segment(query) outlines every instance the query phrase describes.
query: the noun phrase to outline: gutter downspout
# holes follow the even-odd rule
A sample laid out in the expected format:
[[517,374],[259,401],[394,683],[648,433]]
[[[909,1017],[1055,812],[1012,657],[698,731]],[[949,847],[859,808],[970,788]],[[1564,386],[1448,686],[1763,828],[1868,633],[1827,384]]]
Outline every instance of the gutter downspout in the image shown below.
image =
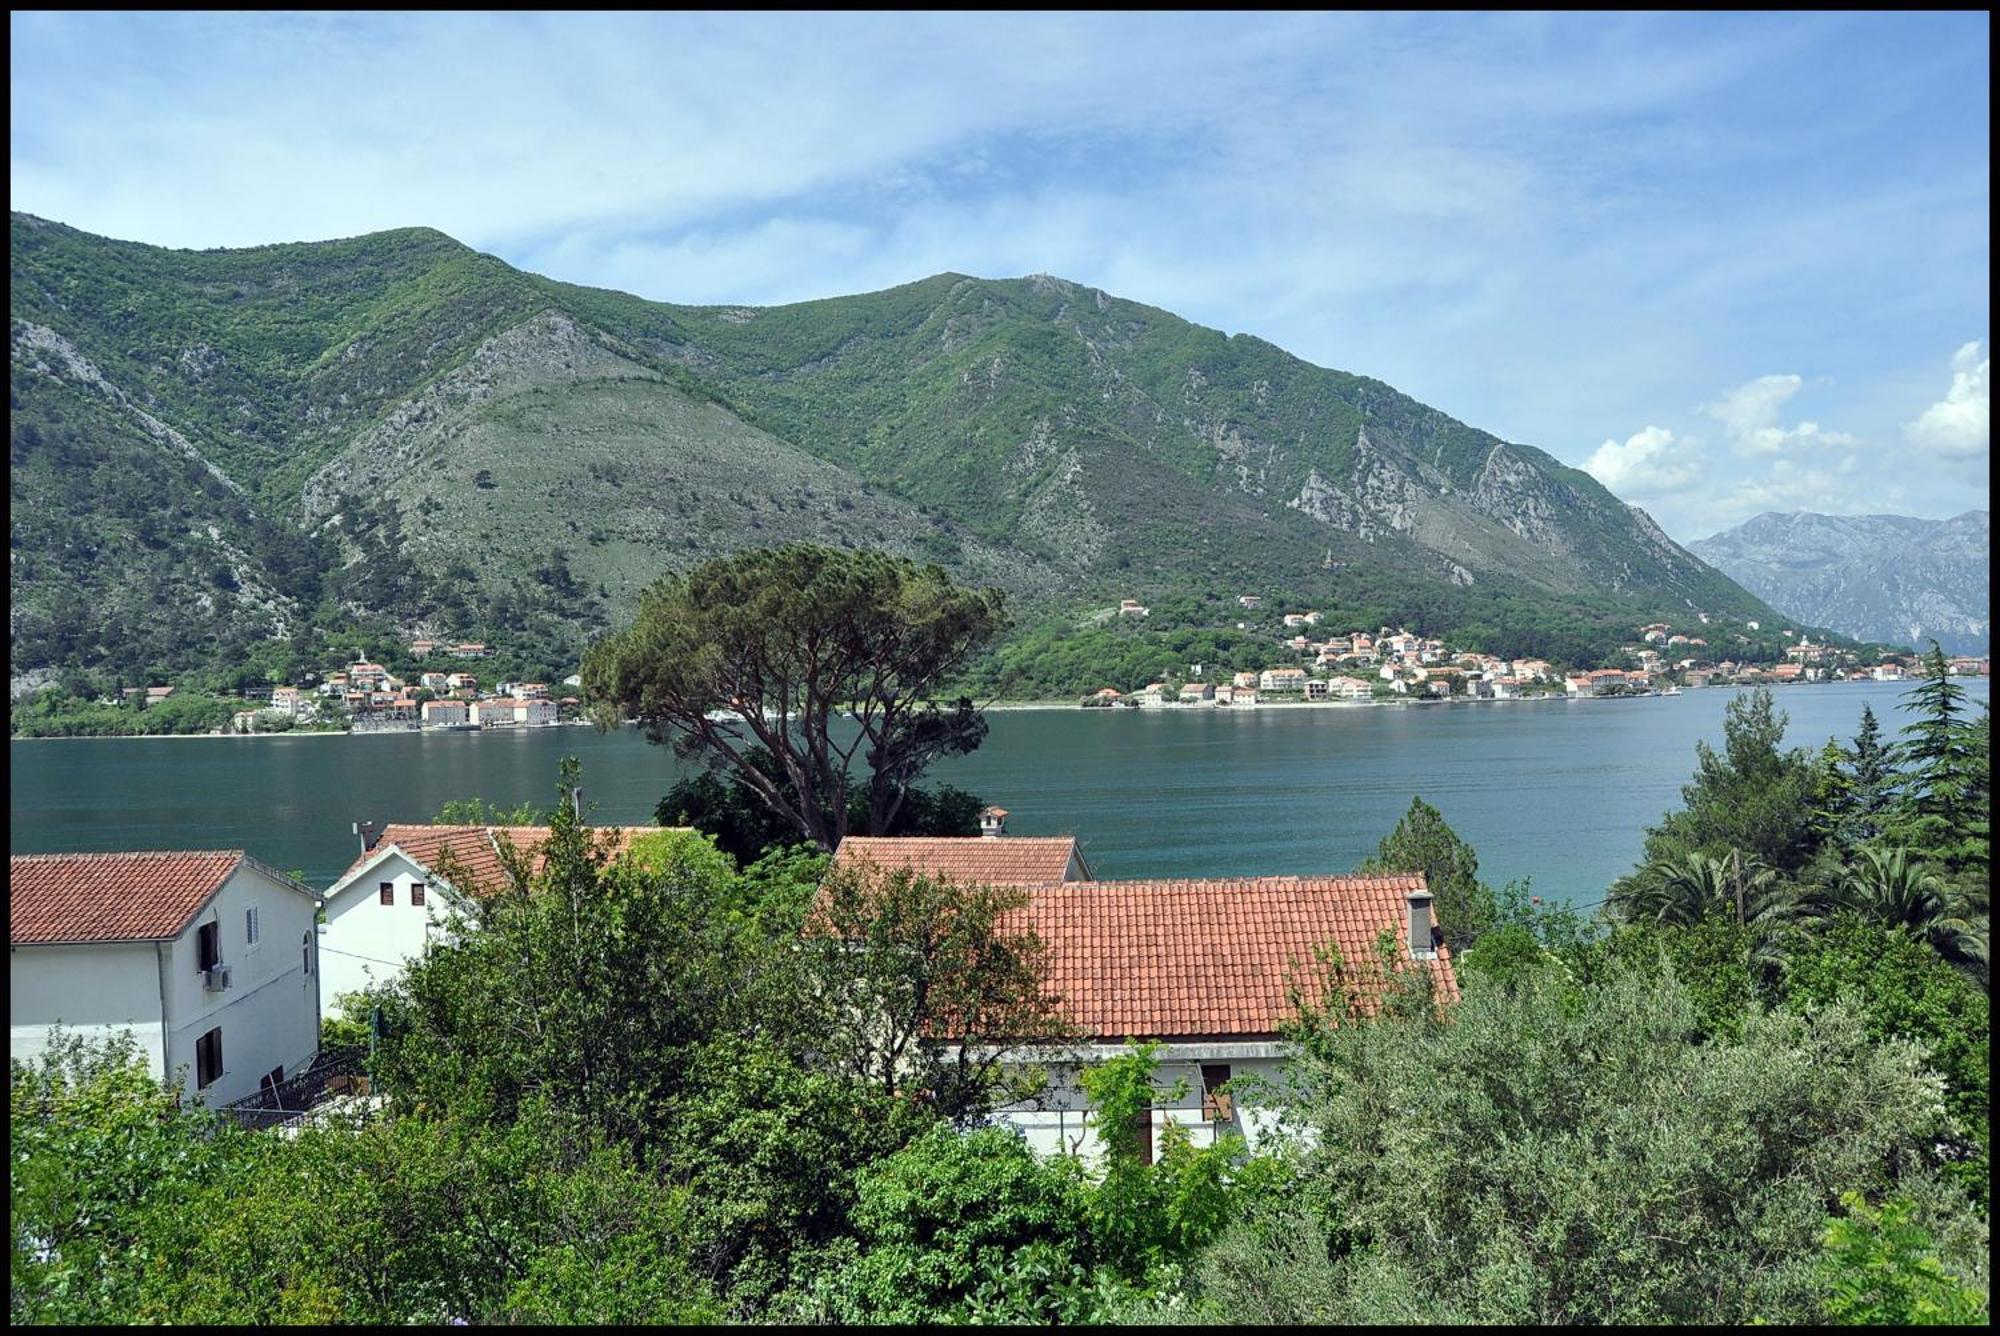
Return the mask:
[[172,1080],[170,1054],[170,1031],[167,1015],[167,981],[168,969],[165,942],[156,942],[155,946],[160,1005],[161,1079],[163,1086]]

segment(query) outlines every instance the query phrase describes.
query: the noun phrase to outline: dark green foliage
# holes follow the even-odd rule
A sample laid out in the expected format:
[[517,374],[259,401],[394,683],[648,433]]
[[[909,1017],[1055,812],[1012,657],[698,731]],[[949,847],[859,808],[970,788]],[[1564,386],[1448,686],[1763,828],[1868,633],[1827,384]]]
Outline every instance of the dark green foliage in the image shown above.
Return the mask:
[[[997,589],[977,591],[956,587],[942,569],[875,554],[796,545],[709,562],[685,577],[663,580],[645,591],[637,624],[594,644],[584,660],[584,687],[606,710],[637,718],[655,743],[671,741],[682,756],[697,756],[746,785],[794,832],[830,851],[846,833],[857,800],[864,806],[868,834],[891,832],[916,780],[935,759],[974,750],[984,738],[985,722],[966,697],[940,706],[936,695],[1004,625],[1003,597]],[[727,808],[728,796],[711,791],[692,794],[707,807]],[[747,848],[762,832],[731,831]],[[768,770],[752,754],[766,754]]]
[[1414,796],[1409,810],[1380,844],[1377,852],[1357,870],[1364,873],[1422,872],[1435,899],[1434,913],[1446,943],[1454,952],[1469,946],[1493,925],[1498,910],[1493,892],[1477,878],[1477,854],[1450,829],[1436,809]]
[[1802,749],[1780,750],[1787,716],[1775,707],[1770,688],[1758,687],[1731,700],[1725,711],[1725,748],[1719,754],[1705,742],[1696,743],[1697,767],[1693,780],[1682,791],[1683,806],[1647,832],[1645,858],[1650,863],[1695,853],[1723,859],[1735,851],[1783,875],[1804,867],[1814,848],[1809,804],[1816,786],[1815,761]]
[[[1057,697],[1144,672],[1165,646],[1137,648],[1115,667],[1067,647],[1079,615],[1137,594],[1157,606],[1257,589],[1369,626],[1396,621],[1496,652],[1595,664],[1639,622],[1697,607],[1733,620],[1776,616],[1714,571],[1662,542],[1593,479],[1530,447],[1501,442],[1364,377],[1312,367],[1272,347],[1054,279],[988,281],[947,274],[877,293],[761,310],[680,307],[542,280],[422,228],[324,243],[193,253],[122,243],[19,214],[12,221],[15,665],[227,669],[254,640],[362,619],[391,630],[441,624],[521,653],[539,678],[572,668],[585,640],[629,612],[646,581],[757,542],[880,548],[947,562],[961,581],[1007,587],[1036,643],[968,669],[966,688]],[[1366,540],[1307,512],[1309,487],[1354,489],[1361,468],[1391,469],[1434,497],[1449,536],[1433,548],[1391,529]],[[1560,557],[1462,501],[1497,459],[1519,480],[1520,503],[1561,516]],[[1175,628],[1226,643],[1235,617],[1171,615]]]
[[214,732],[228,724],[234,713],[246,704],[191,691],[175,694],[144,708],[132,702],[109,705],[71,695],[57,687],[49,687],[13,707],[9,719],[14,734],[27,737],[158,736]]
[[1837,1325],[1899,1326],[1904,1325],[1984,1325],[1989,1306],[1986,1295],[1949,1272],[1935,1255],[1930,1234],[1914,1222],[1915,1204],[1904,1198],[1889,1198],[1876,1210],[1860,1192],[1844,1192],[1840,1201],[1846,1213],[1829,1221],[1824,1269],[1829,1290],[1827,1317]]
[[832,1315],[845,1322],[961,1323],[977,1312],[992,1321],[997,1275],[1019,1276],[1029,1284],[1006,1298],[1005,1321],[1076,1321],[1081,1299],[1091,1296],[1090,1276],[1095,1264],[1087,1212],[1091,1194],[1075,1160],[1038,1158],[1013,1132],[995,1127],[961,1134],[941,1125],[860,1175],[852,1220],[858,1257],[835,1275],[826,1299]]
[[701,1209],[686,1242],[702,1272],[713,1277],[737,1316],[761,1312],[811,1256],[848,1234],[862,1168],[892,1154],[935,1121],[926,1108],[874,1086],[803,1063],[770,1042],[726,1037],[701,1048],[686,1072],[688,1094],[664,1125],[674,1133],[669,1172],[687,1185]]
[[1302,1186],[1229,1230],[1195,1270],[1206,1301],[1231,1322],[1814,1322],[1824,1316],[1818,1253],[1827,1204],[1840,1190],[1897,1188],[1915,1197],[1957,1266],[1978,1255],[1977,1229],[1924,1160],[1946,1114],[1910,1050],[1872,1043],[1854,1013],[1830,1006],[1808,1019],[1751,1011],[1738,1038],[1700,1037],[1695,1006],[1677,981],[1616,966],[1602,980],[1575,982],[1552,968],[1513,991],[1470,989],[1449,1020],[1396,1015],[1323,1029],[1299,1059],[1299,1112],[1317,1140],[1301,1159]]
[[[656,818],[662,825],[690,826],[713,837],[717,846],[747,868],[767,851],[799,839],[797,827],[778,814],[741,775],[719,774],[714,770],[704,770],[677,782],[656,807]],[[970,836],[979,834],[982,802],[977,796],[946,784],[931,790],[911,786],[884,835]],[[746,760],[781,794],[784,805],[794,808],[799,801],[796,786],[768,751],[754,746],[746,751]],[[857,793],[850,800],[848,829],[868,829],[867,797]]]
[[1896,782],[1890,750],[1882,741],[1879,725],[1871,707],[1864,704],[1861,724],[1848,757],[1850,767],[1849,790],[1849,811],[1854,827],[1854,839],[1866,841],[1878,834],[1881,815],[1893,801]]
[[957,1122],[966,1122],[1025,1092],[1017,1088],[1025,1078],[1008,1075],[1004,1061],[1028,1046],[1068,1039],[1071,1029],[1057,1018],[1057,1001],[1044,987],[1047,947],[1034,933],[1002,927],[1003,916],[1027,903],[1021,889],[956,884],[901,868],[876,875],[837,867],[827,874],[807,938],[799,948],[816,1011],[808,1023],[825,1062],[834,1070],[888,1094],[901,1092]]
[[1964,686],[1954,682],[1935,641],[1924,661],[1925,675],[1899,708],[1916,716],[1903,730],[1904,741],[1895,749],[1905,775],[1904,794],[1885,819],[1884,838],[1891,843],[1921,848],[1948,873],[1985,883],[1989,868],[1990,788],[1990,711],[1971,719]]
[[[480,1117],[511,1122],[529,1101],[544,1105],[562,1135],[584,1150],[621,1143],[644,1155],[685,1090],[681,1064],[692,1047],[729,1028],[747,999],[744,957],[712,923],[721,889],[732,874],[726,858],[695,836],[678,836],[667,857],[646,868],[636,859],[612,860],[566,802],[573,776],[552,816],[541,871],[530,875],[525,853],[503,845],[509,868],[504,885],[483,888],[472,913],[479,930],[429,953],[406,973],[393,1040],[383,1046],[377,1072],[405,1105],[450,1108],[475,1099]],[[439,866],[442,879],[469,891],[471,878],[456,866]]]
[[1953,1140],[1965,1153],[1949,1160],[1950,1170],[1984,1207],[1987,1199],[1990,1134],[1990,1000],[1986,991],[1909,936],[1851,913],[1841,913],[1791,959],[1777,998],[1784,1007],[1802,1013],[1843,999],[1858,1010],[1873,1037],[1907,1040],[1926,1048],[1926,1064],[1944,1078],[1946,1105],[1957,1127]]

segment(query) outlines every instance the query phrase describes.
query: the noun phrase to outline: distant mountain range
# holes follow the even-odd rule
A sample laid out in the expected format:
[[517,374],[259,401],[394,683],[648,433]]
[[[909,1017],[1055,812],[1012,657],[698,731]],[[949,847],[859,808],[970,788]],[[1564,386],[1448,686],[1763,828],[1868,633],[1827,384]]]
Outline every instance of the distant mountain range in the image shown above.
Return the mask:
[[1651,619],[1758,620],[1771,610],[1579,470],[1456,421],[1376,380],[1311,365],[1258,338],[1222,333],[1057,277],[987,280],[949,273],[881,292],[773,308],[676,306],[538,278],[425,228],[243,250],[177,251],[106,239],[17,212],[11,222],[10,654],[15,670],[82,667],[128,672],[240,661],[259,641],[370,627],[531,645],[550,668],[573,662],[590,635],[629,616],[644,583],[718,553],[794,540],[877,547],[940,561],[961,578],[1009,589],[1021,630],[1075,627],[1122,597],[1184,600],[1194,621],[1234,614],[1237,593],[1323,609],[1335,623],[1459,633],[1497,652],[1583,655]]
[[1738,527],[1687,545],[1694,552],[1791,617],[1862,639],[1917,646],[1933,636],[1948,653],[1986,654],[1990,643],[1990,514],[1984,510],[1973,510],[1944,521],[1889,515],[1833,516],[1810,513],[1764,513]]

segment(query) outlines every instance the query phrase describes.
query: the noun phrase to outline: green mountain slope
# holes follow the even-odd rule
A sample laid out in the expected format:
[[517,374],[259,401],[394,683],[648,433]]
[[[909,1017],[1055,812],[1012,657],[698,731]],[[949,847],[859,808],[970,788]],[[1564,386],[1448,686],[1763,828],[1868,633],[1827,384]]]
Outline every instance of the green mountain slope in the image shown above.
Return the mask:
[[17,213],[12,220],[13,668],[202,666],[261,636],[356,625],[531,643],[551,669],[570,661],[588,635],[628,614],[644,582],[719,552],[799,538],[938,558],[962,578],[1009,588],[1025,635],[1059,636],[1120,596],[1175,606],[1184,624],[1224,623],[1245,591],[1367,625],[1389,619],[1514,651],[1580,655],[1642,618],[1763,617],[1770,611],[1587,477],[1533,448],[1497,440],[1366,378],[1311,366],[1275,347],[1048,276],[995,281],[948,274],[872,294],[763,309],[674,306],[529,276],[426,229],[239,251],[180,252],[111,241]]

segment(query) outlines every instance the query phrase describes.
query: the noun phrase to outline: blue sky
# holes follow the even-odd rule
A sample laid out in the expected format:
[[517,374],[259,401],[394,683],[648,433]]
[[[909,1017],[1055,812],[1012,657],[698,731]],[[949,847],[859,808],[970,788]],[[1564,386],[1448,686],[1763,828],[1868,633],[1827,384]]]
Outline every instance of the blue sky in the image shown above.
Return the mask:
[[184,247],[235,246],[428,224],[534,272],[671,301],[767,304],[875,289],[949,270],[999,277],[1047,271],[1278,344],[1311,362],[1375,376],[1470,423],[1586,468],[1686,540],[1769,509],[1944,516],[1985,504],[1989,472],[1990,18],[1986,15],[1541,15],[15,15],[11,17],[12,206],[110,236]]

